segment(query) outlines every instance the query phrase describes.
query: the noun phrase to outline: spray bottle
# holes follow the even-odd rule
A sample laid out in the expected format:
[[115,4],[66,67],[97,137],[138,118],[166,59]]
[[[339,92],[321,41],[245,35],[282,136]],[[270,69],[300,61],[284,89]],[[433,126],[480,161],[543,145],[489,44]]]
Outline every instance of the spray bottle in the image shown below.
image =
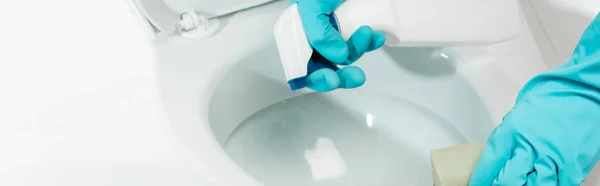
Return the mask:
[[[378,31],[384,31],[387,36],[386,45],[392,47],[439,47],[473,45],[485,45],[501,42],[515,37],[520,25],[520,16],[517,0],[376,0],[346,0],[330,15],[330,22],[346,41],[361,26],[367,25]],[[275,25],[274,34],[282,63],[288,83],[293,91],[307,87],[306,77],[313,72],[322,68],[330,68],[337,71],[337,66],[319,55],[312,55],[318,52],[311,47],[304,31],[297,4],[293,4],[285,10]]]

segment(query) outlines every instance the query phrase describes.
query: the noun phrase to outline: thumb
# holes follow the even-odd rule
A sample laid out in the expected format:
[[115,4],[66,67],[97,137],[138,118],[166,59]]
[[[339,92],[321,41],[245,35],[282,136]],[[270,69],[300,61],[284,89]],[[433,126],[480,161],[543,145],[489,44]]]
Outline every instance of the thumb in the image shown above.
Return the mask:
[[332,25],[330,21],[330,16],[333,12],[344,0],[305,0],[298,2],[298,6],[307,37],[312,47],[316,49],[323,57],[335,63],[342,63],[348,58],[349,52],[348,46],[340,34]]
[[470,186],[484,186],[491,185],[498,176],[501,170],[510,157],[512,146],[513,141],[509,132],[503,129],[507,127],[504,127],[501,123],[492,133],[486,144],[483,152],[474,170],[470,180]]

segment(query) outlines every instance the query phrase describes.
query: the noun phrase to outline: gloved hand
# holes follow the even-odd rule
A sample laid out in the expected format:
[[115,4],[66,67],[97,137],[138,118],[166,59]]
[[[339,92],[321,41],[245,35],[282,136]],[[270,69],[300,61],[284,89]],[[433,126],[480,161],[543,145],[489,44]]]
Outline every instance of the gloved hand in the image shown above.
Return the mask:
[[[363,26],[356,31],[346,43],[343,39],[339,32],[332,27],[328,15],[332,14],[334,11],[344,0],[292,0],[291,3],[297,3],[299,11],[306,34],[311,46],[317,50],[323,57],[338,65],[349,65],[358,59],[365,53],[380,48],[385,42],[385,35],[381,32],[373,31],[369,26]],[[349,66],[340,69],[336,71],[326,68],[315,71],[307,77],[308,83],[308,88],[322,92],[334,90],[337,88],[355,88],[363,85],[366,79],[364,72],[359,67]]]
[[521,185],[544,186],[564,185],[568,186],[579,185],[587,176],[600,157],[600,15],[596,18],[583,34],[578,45],[569,61],[563,65],[546,73],[536,76],[528,82],[519,94],[514,108],[503,118],[503,122],[494,130],[488,140],[484,151],[475,169],[470,181],[470,185],[475,186],[503,185],[512,186]]

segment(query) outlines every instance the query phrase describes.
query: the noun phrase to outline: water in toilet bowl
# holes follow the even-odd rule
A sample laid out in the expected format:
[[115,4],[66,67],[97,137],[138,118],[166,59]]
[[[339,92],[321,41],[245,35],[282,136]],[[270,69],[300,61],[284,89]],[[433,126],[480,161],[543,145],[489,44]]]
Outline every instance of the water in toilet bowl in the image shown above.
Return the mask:
[[270,106],[256,113],[244,121],[230,136],[225,145],[225,149],[231,158],[248,173],[266,186],[361,186],[432,185],[428,150],[436,148],[464,143],[468,141],[453,124],[432,110],[399,97],[374,92],[362,91],[359,95],[353,90],[330,93],[315,93],[289,99]]

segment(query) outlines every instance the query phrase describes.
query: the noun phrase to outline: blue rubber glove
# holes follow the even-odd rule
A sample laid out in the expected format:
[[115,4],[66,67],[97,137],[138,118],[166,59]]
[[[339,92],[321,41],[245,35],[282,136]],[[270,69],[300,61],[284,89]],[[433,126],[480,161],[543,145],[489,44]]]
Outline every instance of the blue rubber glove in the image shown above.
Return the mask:
[[470,181],[470,185],[475,186],[503,185],[512,186],[520,185],[543,186],[551,186],[562,185],[569,186],[578,185],[583,182],[600,157],[600,14],[595,19],[583,34],[570,60],[561,66],[546,73],[540,74],[529,81],[519,94],[514,108],[503,118],[503,122],[494,130],[488,140],[484,151],[475,169]]
[[[370,27],[366,26],[361,27],[352,35],[348,41],[344,41],[342,37],[338,31],[332,27],[328,15],[332,14],[334,11],[344,0],[292,0],[291,3],[297,3],[302,22],[309,41],[312,47],[316,49],[323,57],[337,65],[350,65],[367,52],[375,50],[381,47],[385,42],[386,38],[383,32],[373,31]],[[366,80],[365,74],[360,68],[352,66],[347,66],[336,71],[326,68],[315,71],[307,77],[308,83],[308,88],[321,92],[331,91],[340,88],[355,88],[363,85]]]

